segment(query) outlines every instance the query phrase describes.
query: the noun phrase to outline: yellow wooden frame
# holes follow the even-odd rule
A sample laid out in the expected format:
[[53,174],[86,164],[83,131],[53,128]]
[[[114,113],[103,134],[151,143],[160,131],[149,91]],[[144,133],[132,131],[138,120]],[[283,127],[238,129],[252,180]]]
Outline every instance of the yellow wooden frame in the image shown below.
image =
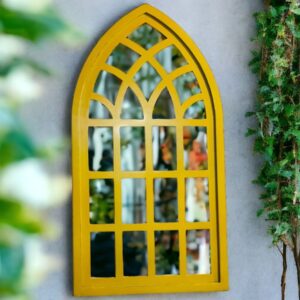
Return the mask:
[[[225,183],[223,129],[222,107],[217,86],[210,68],[196,45],[190,38],[177,24],[164,14],[147,3],[132,11],[122,18],[107,31],[92,50],[81,71],[75,91],[72,114],[73,207],[73,246],[74,292],[75,296],[92,295],[113,295],[122,294],[219,291],[228,289],[228,278],[226,226]],[[129,178],[146,177],[147,191],[147,224],[122,224],[121,215],[120,180],[123,177]],[[145,126],[146,152],[146,171],[138,172],[120,172],[120,150],[119,129],[121,125]],[[88,181],[93,178],[115,178],[115,224],[89,224],[89,188]],[[88,170],[88,126],[112,126],[114,131],[114,172],[94,172]],[[90,232],[113,231],[115,235],[116,278],[91,278],[90,273]],[[148,276],[123,277],[122,242],[122,234],[123,230],[143,230],[147,232],[148,254]],[[177,134],[177,171],[152,171],[151,158],[152,147],[151,125],[163,125],[176,126]],[[151,192],[154,177],[178,177],[178,223],[155,223],[153,219],[153,196]],[[184,192],[184,177],[209,177],[210,215],[210,222],[189,223],[185,221],[185,200],[182,196]],[[186,274],[186,233],[187,229],[209,229],[211,238],[211,275],[194,275]],[[179,263],[180,275],[155,275],[154,259],[155,255],[153,230],[178,230],[180,255]],[[183,156],[179,149],[183,149],[183,126],[206,126],[208,138],[209,170],[196,171],[184,170]],[[100,70],[106,70],[123,80],[114,106],[103,97],[93,93],[94,84]],[[163,78],[147,102],[139,87],[132,78],[140,66],[148,61]],[[105,63],[111,52],[120,42],[140,54],[139,58],[127,73]],[[172,83],[173,79],[189,71],[193,71],[201,87],[201,93],[180,104],[177,92]],[[118,117],[121,102],[127,87],[131,87],[139,99],[144,112],[144,120],[122,120]],[[166,38],[148,50],[146,50],[126,37],[134,30],[145,22],[163,34]],[[171,44],[176,46],[183,54],[188,64],[168,74],[155,58],[155,54]],[[153,106],[163,87],[168,88],[173,100],[176,119],[160,120],[152,119]],[[207,118],[203,120],[187,120],[183,118],[184,110],[200,98],[205,103]],[[88,119],[89,103],[91,99],[99,101],[109,109],[112,115],[111,120]]]

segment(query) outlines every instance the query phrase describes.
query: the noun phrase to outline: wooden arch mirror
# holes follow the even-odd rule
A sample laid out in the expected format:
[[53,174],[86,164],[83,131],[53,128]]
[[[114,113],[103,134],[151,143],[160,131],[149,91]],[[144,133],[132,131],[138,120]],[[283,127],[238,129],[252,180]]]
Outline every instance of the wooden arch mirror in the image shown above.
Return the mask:
[[110,28],[97,43],[82,68],[75,92],[72,115],[73,196],[74,284],[75,295],[93,295],[226,290],[228,285],[226,239],[226,227],[223,127],[222,108],[215,80],[203,56],[187,34],[172,20],[150,5],[142,5],[125,16]]

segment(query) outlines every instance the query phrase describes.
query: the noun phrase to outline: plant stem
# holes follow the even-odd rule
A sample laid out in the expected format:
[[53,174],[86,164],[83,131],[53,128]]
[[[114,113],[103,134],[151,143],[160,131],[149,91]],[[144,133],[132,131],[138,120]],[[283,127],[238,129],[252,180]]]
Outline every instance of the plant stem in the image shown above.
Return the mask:
[[281,299],[284,300],[285,300],[286,281],[287,263],[287,247],[283,242],[283,248],[281,253],[282,255],[282,268],[281,285]]

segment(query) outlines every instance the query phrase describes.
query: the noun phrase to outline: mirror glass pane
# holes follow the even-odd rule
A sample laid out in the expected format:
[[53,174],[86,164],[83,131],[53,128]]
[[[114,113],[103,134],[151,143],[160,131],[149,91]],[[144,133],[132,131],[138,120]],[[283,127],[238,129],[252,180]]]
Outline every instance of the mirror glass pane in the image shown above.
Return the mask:
[[200,89],[199,84],[193,72],[189,72],[182,75],[176,78],[173,82],[174,86],[175,86],[180,99],[181,104],[182,103],[193,95],[200,93]]
[[179,274],[179,238],[178,231],[155,231],[155,256],[156,274],[161,275],[168,274],[175,275]]
[[168,73],[169,73],[178,68],[187,64],[187,63],[181,52],[173,45],[170,46],[164,49],[154,56],[156,57],[156,58]]
[[203,101],[198,101],[192,105],[190,107],[189,106],[185,112],[184,117],[184,118],[189,119],[205,119],[206,117],[206,113],[205,106]]
[[124,276],[132,276],[147,275],[147,254],[146,233],[143,231],[131,231],[127,232],[123,232],[123,258]]
[[211,274],[210,261],[210,236],[208,230],[188,230],[187,232],[186,239],[187,247],[186,251],[187,255],[187,272],[190,274]]
[[129,88],[128,88],[125,94],[124,99],[122,103],[121,114],[121,119],[143,119],[143,111],[139,101],[134,92]]
[[94,171],[109,171],[113,170],[113,141],[112,139],[113,135],[113,131],[112,127],[89,127],[88,131],[89,143],[88,155],[89,157],[89,170]]
[[155,178],[154,181],[154,202],[155,208],[154,206],[155,222],[176,222],[178,219],[178,214],[177,191],[177,178]]
[[121,81],[119,78],[114,75],[110,73],[105,71],[101,71],[97,79],[94,87],[94,91],[95,93],[103,96],[107,99],[114,104],[120,87]]
[[147,49],[149,49],[156,44],[165,38],[162,34],[149,25],[147,24],[143,24],[134,31],[128,36],[129,39],[135,42],[141,46]]
[[127,178],[122,180],[122,222],[127,224],[134,223],[146,223],[146,192],[145,179],[135,178]]
[[176,151],[176,127],[170,126],[171,127],[159,126],[154,126],[152,129],[152,134],[153,154],[152,152],[153,166],[154,170],[176,170],[177,166]]
[[112,179],[93,179],[89,181],[90,197],[90,222],[93,224],[97,224],[114,223],[114,185]]
[[115,277],[115,249],[114,232],[93,232],[90,237],[91,239],[91,277]]
[[144,127],[121,127],[120,131],[121,143],[121,166],[123,171],[139,171],[145,169],[145,140]]
[[115,67],[125,72],[127,72],[137,59],[138,59],[139,55],[135,52],[129,48],[124,45],[120,44],[113,50],[113,51],[106,63]]
[[95,100],[91,100],[90,102],[89,113],[89,118],[92,119],[111,119],[111,114],[107,108],[100,102]]
[[189,126],[183,128],[184,156],[185,169],[190,170],[206,170],[208,166],[207,140],[207,135],[205,127],[193,127]]
[[186,202],[186,221],[191,222],[207,222],[209,219],[209,199],[208,178],[187,178],[185,182]]
[[169,93],[167,88],[165,88],[161,93],[156,102],[154,107],[153,114],[153,119],[174,119],[175,117],[174,107],[173,104],[172,99]]
[[152,65],[147,62],[138,70],[139,71],[135,74],[134,78],[137,84],[138,84],[147,100],[148,99],[149,99],[153,91],[157,85],[161,80],[161,78],[158,74],[156,70],[152,67]]

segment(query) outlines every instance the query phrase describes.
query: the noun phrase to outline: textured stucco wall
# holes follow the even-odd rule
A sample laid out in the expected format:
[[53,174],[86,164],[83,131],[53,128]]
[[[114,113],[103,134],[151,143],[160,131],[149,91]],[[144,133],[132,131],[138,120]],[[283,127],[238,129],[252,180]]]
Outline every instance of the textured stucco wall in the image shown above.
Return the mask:
[[[46,92],[43,100],[27,107],[23,114],[37,141],[51,140],[69,134],[70,115],[72,95],[76,79],[83,61],[95,42],[107,28],[121,16],[138,5],[147,2],[162,10],[184,28],[197,44],[206,58],[213,71],[221,93],[224,113],[225,128],[227,195],[227,215],[230,291],[206,294],[197,293],[191,294],[103,297],[103,299],[187,299],[274,300],[280,299],[280,275],[281,271],[280,260],[275,249],[269,249],[270,241],[265,232],[265,222],[256,218],[255,213],[258,207],[258,188],[249,183],[256,175],[259,163],[252,155],[252,142],[244,137],[244,133],[250,122],[244,118],[244,113],[252,108],[255,91],[255,78],[249,71],[247,66],[250,56],[250,38],[254,32],[253,12],[260,8],[261,0],[154,0],[150,1],[130,0],[56,0],[63,15],[83,31],[87,37],[86,44],[75,50],[71,50],[55,45],[42,45],[33,55],[56,71],[56,77],[46,83]],[[49,245],[49,250],[62,256],[66,266],[60,271],[51,275],[36,292],[36,300],[73,300],[72,294],[71,229],[71,200],[66,205],[52,213],[50,217],[63,227],[63,231],[59,240]],[[295,282],[288,281],[287,292],[287,299],[297,299]],[[56,167],[69,172],[70,166],[70,158],[67,154]],[[288,280],[295,275],[291,265],[288,276]]]

